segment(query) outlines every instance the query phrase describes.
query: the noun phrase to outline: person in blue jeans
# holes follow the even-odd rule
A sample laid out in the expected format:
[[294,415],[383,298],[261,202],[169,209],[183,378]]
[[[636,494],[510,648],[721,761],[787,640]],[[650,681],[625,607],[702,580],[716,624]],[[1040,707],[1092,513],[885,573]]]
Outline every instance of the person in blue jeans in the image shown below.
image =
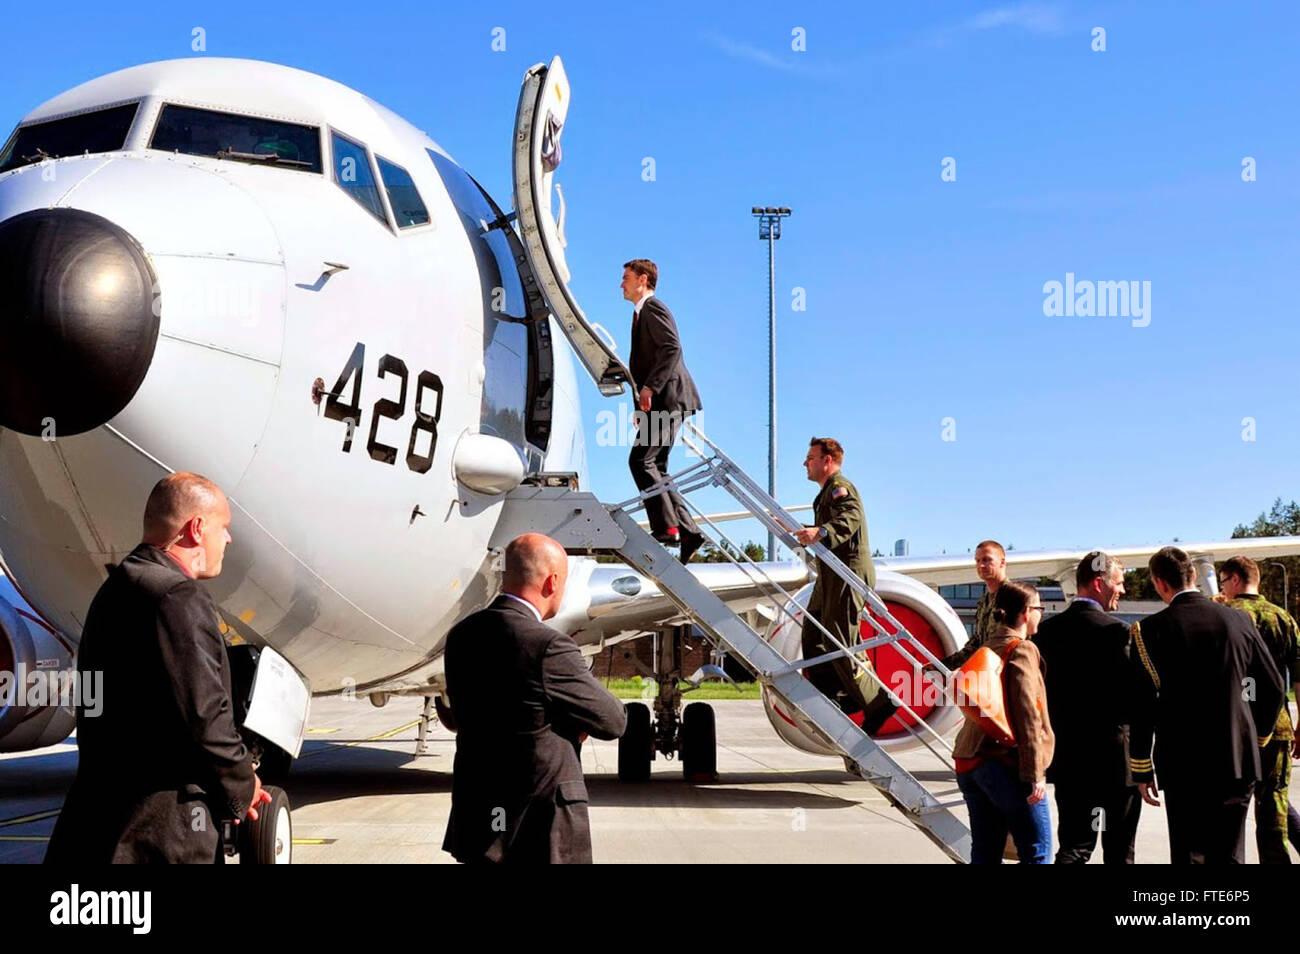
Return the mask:
[[1014,842],[1021,863],[1049,864],[1052,853],[1051,819],[1044,775],[1053,758],[1055,740],[1049,717],[1043,674],[1044,665],[1037,646],[1028,638],[1036,632],[1043,613],[1038,590],[1021,582],[1005,582],[998,588],[993,605],[997,632],[984,646],[1003,658],[1002,682],[1005,710],[1015,741],[1010,747],[1000,744],[983,731],[975,721],[968,719],[958,734],[954,748],[958,784],[968,808],[972,839],[971,860],[973,864],[1001,864],[1008,832]]

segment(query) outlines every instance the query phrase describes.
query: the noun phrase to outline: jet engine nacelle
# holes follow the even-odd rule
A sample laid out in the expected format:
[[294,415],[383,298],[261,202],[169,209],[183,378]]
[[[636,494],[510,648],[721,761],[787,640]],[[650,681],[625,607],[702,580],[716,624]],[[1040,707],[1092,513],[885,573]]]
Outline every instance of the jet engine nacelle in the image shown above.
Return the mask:
[[[959,617],[949,604],[931,588],[907,576],[879,569],[875,590],[895,618],[940,660],[964,645],[969,638]],[[961,724],[961,712],[940,695],[935,684],[921,680],[913,666],[893,646],[884,646],[868,652],[879,677],[941,736]],[[765,688],[762,695],[768,718],[779,736],[788,744],[812,754],[832,756],[838,755],[802,717],[780,702]],[[798,592],[794,598],[800,609],[797,622],[782,614],[768,628],[765,638],[789,660],[802,659],[802,612],[813,589],[810,584]],[[898,753],[921,745],[899,719],[915,724],[915,720],[902,711],[885,723],[873,738],[884,748]],[[864,640],[876,634],[865,621],[861,626]],[[860,724],[860,713],[850,717]],[[923,664],[928,660],[914,653]]]
[[75,727],[76,713],[74,705],[62,706],[61,701],[76,701],[67,694],[75,684],[75,670],[68,650],[53,632],[0,597],[0,752],[24,751],[56,744],[68,737]]

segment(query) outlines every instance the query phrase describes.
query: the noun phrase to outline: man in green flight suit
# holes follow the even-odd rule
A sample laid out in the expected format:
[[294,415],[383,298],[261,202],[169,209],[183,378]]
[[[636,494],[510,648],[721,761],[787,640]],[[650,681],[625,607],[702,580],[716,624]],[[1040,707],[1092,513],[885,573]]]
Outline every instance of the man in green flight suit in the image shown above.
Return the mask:
[[993,617],[993,604],[997,590],[1007,577],[1005,548],[996,540],[983,540],[977,546],[975,552],[977,574],[986,586],[986,590],[978,602],[971,637],[964,646],[944,659],[942,664],[950,670],[957,670],[973,655],[975,651],[995,635],[997,627]]
[[[1260,864],[1286,864],[1291,862],[1286,845],[1286,832],[1292,757],[1295,735],[1288,706],[1284,700],[1270,740],[1260,751],[1262,778],[1255,788],[1256,840]],[[1218,574],[1222,593],[1230,607],[1245,611],[1250,615],[1285,683],[1289,668],[1290,678],[1300,695],[1300,628],[1286,611],[1266,600],[1259,594],[1260,570],[1255,561],[1246,556],[1235,556],[1224,563]],[[1264,733],[1265,727],[1259,726],[1257,731]]]
[[[841,473],[844,450],[834,438],[812,438],[804,464],[808,478],[822,487],[814,502],[815,525],[798,530],[793,534],[801,546],[821,542],[846,566],[873,588],[875,581],[863,505],[856,489]],[[879,729],[897,707],[873,676],[853,664],[848,658],[844,657],[805,670],[808,678],[819,690],[848,713],[864,712],[863,730],[871,733]],[[805,611],[847,647],[860,641],[859,618],[865,602],[860,595],[819,560],[817,580]],[[831,652],[837,648],[816,625],[809,624],[802,627],[803,658],[808,659]],[[870,667],[870,660],[864,653],[858,657]]]

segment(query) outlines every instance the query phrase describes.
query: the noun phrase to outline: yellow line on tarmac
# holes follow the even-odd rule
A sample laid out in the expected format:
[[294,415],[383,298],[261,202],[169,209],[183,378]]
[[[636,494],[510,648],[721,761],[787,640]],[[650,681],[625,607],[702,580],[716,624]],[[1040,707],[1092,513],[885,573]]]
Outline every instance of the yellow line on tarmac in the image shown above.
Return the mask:
[[326,747],[301,755],[297,761],[333,751],[335,747],[350,747],[370,742],[381,741],[392,737],[419,725],[421,720],[417,719],[408,723],[365,739],[355,740]]
[[0,826],[14,825],[37,821],[55,817],[61,813],[59,809],[0,820]]
[[[417,719],[409,723],[363,741],[377,741],[386,739],[419,725],[421,720]],[[347,743],[352,746],[359,743]]]

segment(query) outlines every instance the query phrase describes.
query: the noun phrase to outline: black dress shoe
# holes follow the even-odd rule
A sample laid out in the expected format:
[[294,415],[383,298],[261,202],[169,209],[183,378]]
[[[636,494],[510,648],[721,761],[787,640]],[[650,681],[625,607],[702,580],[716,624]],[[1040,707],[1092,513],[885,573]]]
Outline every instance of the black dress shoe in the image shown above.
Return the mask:
[[863,719],[862,730],[869,735],[873,735],[901,708],[882,691],[868,706]]
[[681,539],[679,535],[657,532],[652,534],[653,539],[662,545],[668,547],[675,547],[680,545]]
[[705,539],[703,535],[699,533],[684,532],[682,536],[680,559],[683,564],[689,563],[693,555],[703,546]]

